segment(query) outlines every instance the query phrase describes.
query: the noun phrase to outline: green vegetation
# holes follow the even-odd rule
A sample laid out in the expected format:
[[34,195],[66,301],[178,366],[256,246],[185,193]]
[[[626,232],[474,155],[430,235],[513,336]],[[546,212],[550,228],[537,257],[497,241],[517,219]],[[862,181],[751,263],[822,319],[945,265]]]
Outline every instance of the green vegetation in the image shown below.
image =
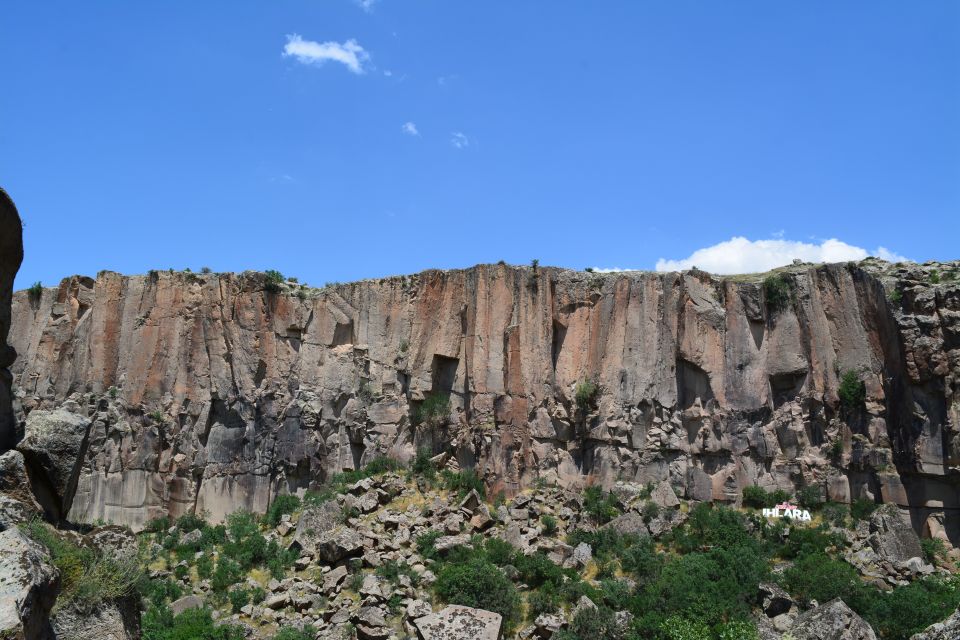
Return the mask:
[[782,502],[790,500],[790,495],[788,492],[778,489],[771,492],[766,491],[763,487],[754,485],[744,488],[742,495],[742,502],[744,506],[755,508],[771,508]]
[[481,498],[486,498],[486,489],[482,480],[473,469],[469,469],[458,472],[453,472],[445,469],[441,473],[444,488],[457,494],[458,498],[462,499],[473,490],[477,491]]
[[850,508],[850,516],[856,521],[867,519],[879,506],[876,502],[865,498],[858,498],[851,503]]
[[894,305],[899,307],[902,303],[902,291],[899,289],[894,289],[888,296],[888,300]]
[[80,545],[60,535],[53,528],[37,519],[21,526],[24,533],[48,550],[53,564],[60,572],[61,590],[56,603],[57,608],[72,605],[82,612],[92,611],[102,602],[137,595],[142,578],[141,559],[135,556],[126,556],[105,552]]
[[283,515],[295,512],[301,505],[301,501],[298,496],[290,494],[283,494],[276,497],[263,517],[263,522],[268,525],[276,527],[279,524]]
[[168,606],[151,606],[144,614],[142,620],[142,640],[244,640],[246,636],[241,627],[234,625],[217,625],[213,620],[210,609],[205,608],[189,609],[174,617]]
[[589,409],[595,398],[599,390],[598,385],[589,379],[584,379],[576,385],[575,392],[575,400],[577,405],[580,410],[585,411]]
[[414,424],[423,424],[432,427],[439,427],[446,423],[449,418],[450,409],[449,395],[437,393],[427,396],[414,413]]
[[34,300],[38,300],[41,298],[43,290],[43,284],[39,281],[35,281],[28,289],[28,294],[30,298]]
[[557,520],[554,516],[547,514],[543,514],[540,519],[541,523],[543,526],[543,530],[546,535],[552,535],[556,532],[558,524]]
[[417,450],[417,453],[411,465],[410,474],[421,477],[431,481],[436,476],[436,469],[431,459],[432,455],[431,450],[427,447],[422,447]]
[[498,567],[484,559],[475,559],[464,563],[447,563],[440,568],[434,588],[437,594],[444,602],[489,610],[501,614],[508,628],[518,619],[520,611],[520,599],[514,585]]
[[936,538],[927,538],[921,540],[921,547],[923,551],[923,555],[925,560],[930,563],[935,564],[943,560],[946,556],[947,551],[943,540]]
[[928,277],[930,284],[938,284],[941,282],[941,278],[939,272],[935,271],[931,271]]
[[274,636],[274,640],[314,640],[318,634],[318,630],[312,625],[307,624],[302,629],[298,629],[290,627],[284,627]]
[[865,401],[866,395],[864,382],[860,378],[856,371],[848,370],[843,373],[841,377],[838,392],[840,400],[841,408],[847,412],[852,412],[860,409]]
[[763,281],[763,288],[764,296],[767,308],[771,315],[781,312],[787,308],[793,302],[793,294],[790,282],[784,274],[777,274],[766,277]]
[[264,287],[267,292],[274,293],[281,292],[283,284],[286,280],[282,273],[276,270],[271,270],[264,271],[265,277],[265,283]]
[[620,511],[616,497],[612,493],[604,492],[599,486],[592,486],[584,490],[583,497],[583,509],[591,518],[597,524],[604,524],[619,515]]

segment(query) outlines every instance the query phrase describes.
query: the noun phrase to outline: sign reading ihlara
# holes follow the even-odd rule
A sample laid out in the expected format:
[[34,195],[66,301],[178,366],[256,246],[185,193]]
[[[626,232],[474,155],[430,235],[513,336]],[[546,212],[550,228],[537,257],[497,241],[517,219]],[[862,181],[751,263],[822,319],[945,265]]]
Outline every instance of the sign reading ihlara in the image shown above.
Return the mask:
[[773,518],[779,518],[783,517],[804,522],[809,522],[812,518],[808,510],[802,510],[798,507],[787,502],[784,502],[777,505],[773,508],[764,508],[762,511],[764,517]]

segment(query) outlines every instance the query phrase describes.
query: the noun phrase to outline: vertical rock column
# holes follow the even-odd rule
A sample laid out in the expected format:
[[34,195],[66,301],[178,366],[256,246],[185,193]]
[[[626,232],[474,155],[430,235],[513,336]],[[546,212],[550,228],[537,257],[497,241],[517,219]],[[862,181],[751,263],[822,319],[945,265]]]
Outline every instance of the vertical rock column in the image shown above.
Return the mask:
[[13,362],[16,356],[16,350],[6,342],[11,323],[11,302],[14,279],[23,259],[22,224],[16,208],[6,192],[0,187],[0,454],[10,449],[15,445],[15,432],[12,408],[11,372],[7,369]]

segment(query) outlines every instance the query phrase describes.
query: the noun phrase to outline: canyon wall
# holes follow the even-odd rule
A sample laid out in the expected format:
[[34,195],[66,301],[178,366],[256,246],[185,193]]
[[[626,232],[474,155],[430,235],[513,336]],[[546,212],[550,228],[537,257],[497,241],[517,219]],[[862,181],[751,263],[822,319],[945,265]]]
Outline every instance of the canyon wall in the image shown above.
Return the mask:
[[[57,407],[87,417],[71,488],[59,507],[71,521],[105,520],[139,526],[152,517],[199,509],[216,518],[239,508],[263,511],[277,493],[301,491],[383,454],[406,460],[424,445],[478,471],[493,491],[515,492],[539,478],[567,486],[667,480],[687,499],[737,502],[747,484],[791,490],[812,485],[828,500],[868,499],[900,504],[918,531],[960,543],[960,495],[957,490],[960,348],[960,285],[931,273],[955,274],[957,264],[893,265],[871,259],[860,263],[792,266],[777,271],[790,295],[775,305],[760,276],[723,278],[700,272],[599,274],[558,269],[486,265],[312,289],[295,283],[274,283],[260,273],[204,274],[177,272],[69,278],[35,298],[23,291],[14,294],[12,341],[20,355],[13,368],[20,429]],[[865,401],[842,406],[838,394],[844,372],[853,372],[865,390]]]
[[11,302],[15,277],[23,258],[22,233],[22,224],[15,205],[4,190],[0,187],[0,453],[14,446],[16,440],[15,425],[11,403],[11,375],[8,368],[14,362],[16,355],[14,348],[8,344],[8,334],[11,322]]

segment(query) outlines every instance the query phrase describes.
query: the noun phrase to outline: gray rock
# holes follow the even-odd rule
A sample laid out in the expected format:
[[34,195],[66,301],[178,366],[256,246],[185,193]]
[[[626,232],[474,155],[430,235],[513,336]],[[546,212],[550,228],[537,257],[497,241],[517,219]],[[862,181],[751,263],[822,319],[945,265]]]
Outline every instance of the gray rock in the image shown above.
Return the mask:
[[651,494],[650,499],[662,509],[671,509],[679,506],[680,502],[668,481],[664,480],[656,486]]
[[592,549],[589,544],[585,542],[580,542],[574,549],[571,559],[574,565],[583,568],[592,560]]
[[648,535],[648,529],[641,516],[635,512],[627,512],[615,518],[602,527],[606,529],[612,529],[622,534],[637,535]]
[[823,605],[810,610],[798,616],[795,625],[790,629],[790,633],[798,640],[878,640],[872,628],[840,599],[835,599]]
[[763,612],[767,617],[772,618],[788,613],[796,606],[792,598],[787,592],[777,585],[772,583],[761,583],[759,586],[759,598]]
[[414,620],[414,625],[422,640],[500,640],[502,618],[499,614],[479,609],[456,605],[449,605],[440,611]]
[[140,637],[140,612],[135,598],[126,598],[121,600],[104,602],[91,611],[79,611],[73,607],[59,607],[50,620],[57,640],[133,640]]
[[314,506],[308,506],[302,513],[298,521],[291,547],[303,549],[315,554],[317,541],[320,536],[338,527],[340,523],[341,507],[333,500]]
[[187,595],[176,600],[171,603],[170,608],[174,616],[178,615],[183,612],[189,609],[198,608],[202,607],[204,603],[200,597],[195,595]]
[[49,491],[41,493],[39,502],[56,519],[64,518],[70,509],[76,489],[81,466],[86,452],[87,437],[91,423],[87,417],[62,409],[52,411],[34,410],[27,416],[24,439],[16,446],[23,454],[27,464],[39,477],[42,484]]
[[534,621],[534,635],[538,638],[545,640],[550,638],[566,626],[566,622],[562,616],[554,613],[540,614]]
[[331,571],[324,575],[323,582],[323,589],[327,594],[334,592],[348,574],[346,567],[342,566],[338,566],[331,570]]
[[893,564],[904,562],[911,558],[923,556],[919,538],[916,533],[902,518],[896,510],[896,506],[891,506],[878,509],[870,518],[870,545],[881,558]]
[[49,632],[49,613],[55,601],[59,584],[59,574],[50,562],[46,549],[32,540],[16,527],[0,532],[0,638],[45,638]]

